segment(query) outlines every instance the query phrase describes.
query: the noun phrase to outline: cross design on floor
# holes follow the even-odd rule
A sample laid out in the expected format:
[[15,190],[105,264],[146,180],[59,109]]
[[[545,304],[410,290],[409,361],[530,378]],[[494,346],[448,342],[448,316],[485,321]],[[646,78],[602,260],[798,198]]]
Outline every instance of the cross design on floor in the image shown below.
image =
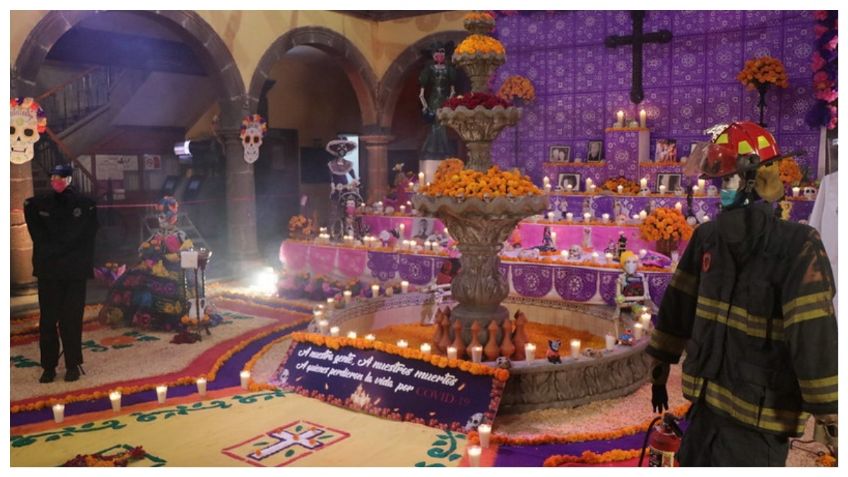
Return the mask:
[[293,446],[298,445],[307,449],[312,450],[322,446],[322,442],[314,439],[325,432],[325,430],[313,428],[300,433],[294,434],[287,431],[275,431],[267,434],[270,437],[278,439],[278,441],[255,452],[251,453],[249,457],[255,460],[260,461]]

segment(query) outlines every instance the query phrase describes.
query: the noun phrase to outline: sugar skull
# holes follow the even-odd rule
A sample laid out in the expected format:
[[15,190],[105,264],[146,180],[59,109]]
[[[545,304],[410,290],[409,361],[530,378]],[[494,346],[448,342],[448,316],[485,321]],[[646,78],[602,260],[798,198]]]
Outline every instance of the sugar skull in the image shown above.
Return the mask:
[[34,153],[34,144],[40,139],[40,135],[46,131],[46,115],[38,103],[31,98],[13,98],[10,102],[10,161],[15,164],[23,164],[33,159]]
[[244,158],[247,163],[252,164],[259,158],[259,152],[264,136],[267,131],[267,123],[263,117],[257,114],[253,114],[244,118],[242,122],[240,136],[242,140],[244,152]]
[[173,229],[176,225],[178,217],[179,204],[173,196],[166,196],[157,204],[156,208],[158,212],[158,219],[160,228],[166,230]]
[[803,189],[803,196],[809,200],[815,200],[817,195],[817,190],[815,187],[809,186],[805,186]]

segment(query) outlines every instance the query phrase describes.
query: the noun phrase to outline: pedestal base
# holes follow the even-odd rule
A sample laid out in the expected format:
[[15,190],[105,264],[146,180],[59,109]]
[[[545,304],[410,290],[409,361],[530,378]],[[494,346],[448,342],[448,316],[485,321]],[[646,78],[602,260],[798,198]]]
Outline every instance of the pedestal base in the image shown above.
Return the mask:
[[[488,327],[489,323],[494,320],[499,326],[499,330],[503,330],[501,326],[504,321],[509,318],[509,312],[507,308],[503,306],[499,306],[492,311],[475,309],[461,304],[454,307],[451,311],[451,322],[459,320],[462,325],[462,339],[467,346],[471,341],[471,333],[470,328],[475,320],[480,324],[480,330],[477,337],[479,342],[485,345],[488,341],[489,336]],[[502,338],[502,331],[499,331],[496,341],[500,346]]]

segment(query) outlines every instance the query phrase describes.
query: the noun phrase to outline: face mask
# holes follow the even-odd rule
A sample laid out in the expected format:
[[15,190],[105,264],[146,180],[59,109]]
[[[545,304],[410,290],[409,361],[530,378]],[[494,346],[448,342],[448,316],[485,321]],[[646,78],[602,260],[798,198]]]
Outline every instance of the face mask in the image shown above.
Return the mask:
[[52,179],[51,182],[51,186],[56,193],[60,193],[60,194],[67,188],[68,184],[66,180],[64,179]]
[[720,199],[722,206],[727,207],[731,205],[735,202],[738,190],[734,190],[722,189],[720,192]]
[[631,262],[629,262],[624,264],[624,269],[627,274],[633,274],[636,272],[637,268],[637,263]]
[[433,57],[435,62],[438,64],[440,64],[444,63],[445,59],[445,53],[435,53]]

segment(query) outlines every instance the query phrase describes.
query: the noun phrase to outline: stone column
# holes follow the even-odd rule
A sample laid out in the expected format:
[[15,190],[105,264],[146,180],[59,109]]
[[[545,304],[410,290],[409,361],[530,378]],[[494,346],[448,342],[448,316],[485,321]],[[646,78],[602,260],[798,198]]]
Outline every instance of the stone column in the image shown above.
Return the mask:
[[37,291],[36,280],[33,276],[32,257],[33,245],[25,221],[23,211],[23,203],[25,199],[33,196],[32,169],[32,161],[19,165],[10,163],[10,206],[11,210],[10,231],[10,240],[11,294],[16,295],[33,294]]
[[363,144],[367,152],[368,185],[367,196],[367,201],[371,203],[382,200],[388,192],[388,144],[395,138],[387,134],[372,134],[360,136],[360,143]]
[[226,254],[230,262],[231,270],[235,272],[244,272],[257,269],[261,262],[257,244],[255,189],[253,165],[246,162],[243,157],[243,148],[238,130],[227,130],[220,133],[225,143],[226,179],[226,203],[228,238],[228,249]]

